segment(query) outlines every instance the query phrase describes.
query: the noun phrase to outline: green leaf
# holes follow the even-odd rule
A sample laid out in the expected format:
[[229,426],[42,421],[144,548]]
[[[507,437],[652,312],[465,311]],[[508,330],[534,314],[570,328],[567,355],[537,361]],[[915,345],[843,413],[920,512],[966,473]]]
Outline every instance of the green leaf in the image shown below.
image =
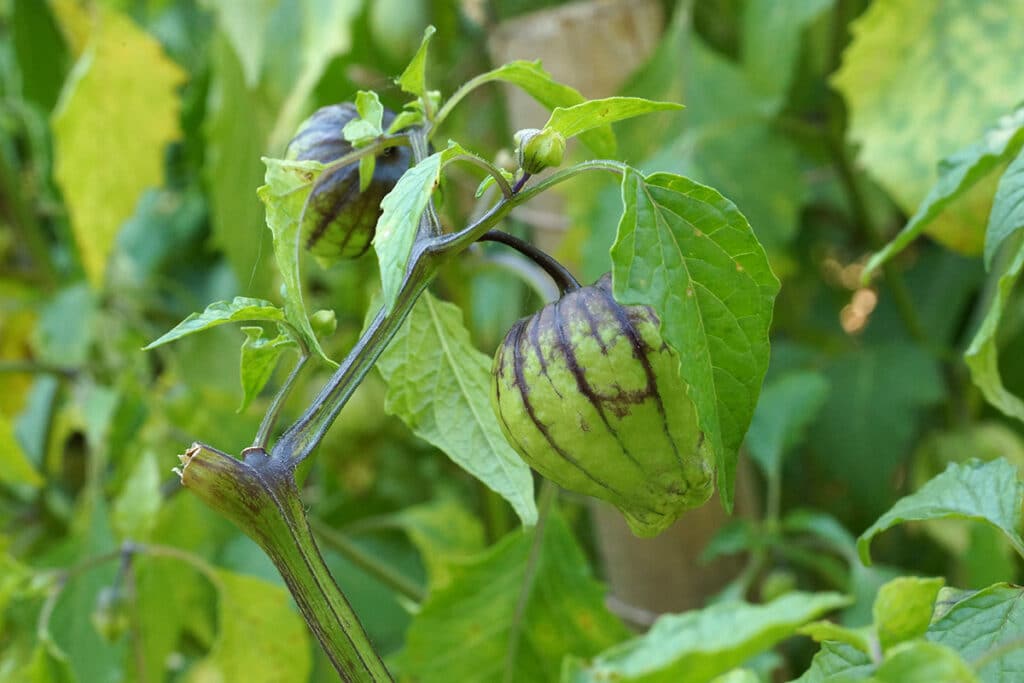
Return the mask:
[[259,187],[266,171],[259,158],[270,150],[267,139],[279,104],[262,89],[246,87],[243,67],[225,36],[220,35],[211,40],[210,53],[211,77],[203,131],[206,143],[203,172],[208,193],[212,241],[226,256],[236,280],[246,293],[272,296],[273,262],[270,257],[271,237],[263,227],[264,215],[260,201],[247,188]]
[[874,667],[868,655],[848,644],[835,642],[824,642],[820,650],[815,655],[808,670],[792,683],[841,683],[851,681],[863,680],[873,671]]
[[[1009,165],[999,181],[986,233],[985,254],[986,267],[991,267],[994,256],[1001,245],[1011,236],[1024,226],[1024,148]],[[1021,121],[1020,138],[1024,144],[1024,107],[1017,111]]]
[[962,464],[952,463],[941,473],[916,492],[901,499],[858,538],[858,550],[864,564],[871,564],[870,543],[877,534],[902,522],[947,518],[974,519],[984,521],[1003,531],[1020,554],[1024,555],[1024,542],[1019,533],[1020,516],[1024,498],[1024,485],[1019,481],[1017,468],[1002,458],[985,463],[974,460]]
[[388,413],[399,416],[419,436],[440,449],[458,465],[510,502],[525,525],[535,524],[537,517],[530,469],[507,442],[491,407],[491,359],[475,349],[463,324],[461,310],[455,305],[437,300],[425,292],[376,364],[388,385],[385,408]]
[[953,649],[936,643],[924,642],[913,642],[900,647],[882,662],[874,674],[874,680],[884,683],[979,683],[979,680],[969,664]]
[[180,137],[179,123],[180,98],[177,91],[186,79],[183,71],[165,56],[159,42],[136,26],[127,16],[105,7],[98,10],[89,45],[69,77],[53,120],[55,155],[54,176],[61,188],[85,273],[94,289],[102,286],[109,256],[122,223],[131,216],[144,189],[164,184],[164,146]]
[[880,514],[891,501],[894,494],[888,492],[893,475],[912,447],[918,424],[926,408],[944,399],[945,391],[941,370],[933,355],[918,346],[900,342],[889,342],[867,346],[836,355],[822,371],[833,389],[811,428],[806,448],[814,457],[819,467],[841,487],[842,494],[871,518]]
[[779,284],[769,267],[764,252],[746,220],[733,204],[712,189],[679,176],[656,174],[646,178],[628,168],[622,178],[623,213],[612,250],[614,295],[623,304],[650,304],[661,318],[663,338],[680,354],[680,374],[689,386],[701,426],[717,461],[719,493],[726,508],[731,509],[737,453],[754,411],[769,356],[768,329]]
[[768,476],[778,476],[786,453],[801,442],[807,427],[821,409],[829,391],[829,383],[822,375],[812,372],[792,372],[765,386],[758,401],[746,439],[747,448],[754,459]]
[[193,667],[187,680],[191,683],[202,683],[206,681],[245,681],[249,683],[306,683],[311,669],[311,654],[307,627],[292,606],[290,596],[283,587],[253,577],[217,569],[215,575],[218,591],[218,637],[208,656]]
[[[628,631],[604,606],[604,589],[593,580],[586,559],[559,513],[550,515],[544,526],[523,532],[513,532],[478,557],[453,568],[453,579],[447,586],[430,594],[409,628],[405,650],[397,657],[402,674],[423,683],[515,681],[557,682],[563,655],[592,656],[628,636]],[[539,543],[535,535],[543,533]]]
[[[991,171],[1010,158],[1024,145],[1024,107],[1020,107],[1013,114],[1004,116],[977,141],[943,160],[939,167],[939,178],[907,224],[895,238],[881,250],[871,257],[864,272],[865,279],[876,269],[901,251],[909,244],[954,200],[963,195],[973,186],[988,175]],[[986,238],[985,258],[987,263],[991,263],[991,258],[1000,239],[993,240],[990,227],[990,236]]]
[[[843,64],[831,82],[845,96],[850,114],[849,138],[860,146],[858,160],[909,215],[919,206],[938,179],[937,162],[980,137],[989,123],[1024,101],[1024,82],[1019,81],[1016,61],[1007,58],[1016,48],[1020,38],[1015,28],[1024,22],[1024,3],[997,3],[980,12],[974,3],[903,0],[873,3],[850,27],[855,38],[843,54]],[[957,203],[957,209],[932,223],[928,231],[953,247],[967,251],[980,251],[983,236],[979,227],[991,204],[988,189]]]
[[647,633],[608,650],[581,667],[577,675],[563,679],[563,683],[596,683],[603,681],[658,683],[702,683],[741,664],[752,656],[795,634],[798,627],[850,602],[846,597],[835,593],[812,594],[792,592],[764,605],[753,605],[741,602],[719,603],[703,609],[659,618]]
[[420,46],[407,67],[396,81],[402,90],[419,98],[426,98],[426,81],[425,76],[427,55],[429,43],[436,30],[433,26],[426,26]]
[[882,650],[886,651],[898,644],[921,637],[925,634],[931,621],[937,596],[945,581],[941,578],[900,577],[887,583],[880,588],[874,602],[873,609],[874,623]]
[[710,682],[712,683],[761,683],[761,678],[754,672],[748,669],[735,669],[727,673],[717,677]]
[[254,88],[259,83],[263,64],[267,32],[275,9],[280,5],[280,0],[214,0],[210,3],[217,16],[218,26],[225,36],[236,54],[241,65],[245,87]]
[[483,526],[479,518],[451,497],[406,508],[389,518],[407,534],[420,553],[427,571],[431,591],[436,591],[448,585],[452,581],[453,572],[459,565],[484,550],[485,542]]
[[8,484],[26,484],[37,488],[43,485],[44,479],[36,470],[15,437],[13,426],[7,417],[0,412],[0,482]]
[[162,473],[156,454],[148,449],[137,460],[113,505],[111,522],[122,539],[138,542],[148,542],[156,524],[163,500],[161,489],[162,481],[166,467]]
[[634,97],[610,97],[605,99],[591,100],[569,107],[555,107],[543,129],[557,131],[567,139],[612,123],[657,111],[680,110],[684,108],[680,103],[660,102]]
[[285,322],[285,312],[268,301],[246,297],[236,297],[231,301],[220,301],[209,304],[202,313],[193,313],[176,326],[156,340],[147,345],[143,350],[148,350],[203,330],[232,322],[249,321]]
[[[533,62],[520,60],[511,62],[473,78],[466,86],[467,90],[489,82],[500,81],[518,86],[547,109],[568,108],[584,103],[586,99],[575,89],[554,80],[538,61]],[[605,158],[614,156],[616,152],[615,136],[610,126],[603,126],[581,133],[580,138],[595,156]]]
[[1012,240],[1015,253],[1005,260],[1005,267],[999,276],[996,289],[980,326],[964,354],[964,359],[970,370],[972,380],[981,390],[987,401],[1010,417],[1024,420],[1024,401],[1005,387],[1001,378],[999,367],[998,332],[1000,321],[1009,302],[1011,295],[1024,267],[1024,239],[1019,238]]
[[263,158],[266,168],[266,183],[256,191],[266,208],[266,223],[274,235],[274,253],[285,291],[285,318],[298,333],[306,347],[334,366],[338,365],[326,356],[311,326],[303,299],[300,265],[301,244],[300,222],[308,196],[318,175],[324,167],[317,161],[286,161],[277,159]]
[[373,243],[378,256],[386,312],[390,312],[401,286],[419,227],[421,217],[439,180],[441,167],[450,158],[464,152],[460,146],[451,143],[447,149],[427,157],[404,173],[393,189],[381,202],[382,215],[378,221]]
[[85,283],[79,283],[58,292],[43,308],[34,333],[33,344],[35,353],[41,361],[68,367],[83,366],[87,363],[95,337],[98,308],[97,298]]
[[745,6],[742,19],[743,42],[740,48],[744,70],[758,92],[776,98],[782,104],[788,92],[801,46],[801,35],[805,28],[833,6],[835,0],[789,0],[785,2],[774,0],[749,0]]
[[1012,679],[1012,672],[1024,671],[1024,648],[1003,646],[1019,643],[1024,634],[1024,591],[1018,586],[999,583],[963,597],[929,628],[927,635],[928,640],[947,646],[958,652],[964,659],[978,663],[978,677],[985,683],[1006,683]]
[[240,354],[240,376],[243,393],[243,399],[238,411],[240,412],[246,409],[254,398],[260,393],[272,376],[282,353],[288,349],[297,347],[295,341],[288,334],[280,334],[272,339],[266,339],[262,337],[264,330],[260,327],[243,327],[246,338],[243,342]]
[[277,16],[300,20],[292,31],[275,30],[271,35],[271,53],[277,57],[266,65],[274,72],[268,76],[269,91],[287,93],[280,105],[272,110],[277,116],[270,134],[267,150],[277,153],[284,147],[306,114],[315,90],[333,59],[349,53],[353,46],[353,25],[364,4],[361,0],[294,0],[282,4],[284,11]]

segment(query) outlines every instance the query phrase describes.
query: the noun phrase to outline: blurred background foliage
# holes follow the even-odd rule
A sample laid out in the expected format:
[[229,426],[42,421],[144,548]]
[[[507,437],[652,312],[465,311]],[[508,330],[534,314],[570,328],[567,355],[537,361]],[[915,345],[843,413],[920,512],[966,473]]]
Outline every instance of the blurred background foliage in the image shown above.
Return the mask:
[[[333,673],[293,611],[278,575],[255,545],[177,486],[174,455],[198,439],[235,454],[249,443],[269,400],[267,392],[239,413],[238,329],[223,327],[146,354],[139,349],[192,311],[236,295],[278,299],[269,233],[255,191],[263,178],[262,155],[279,156],[297,125],[314,109],[374,88],[393,109],[404,100],[393,83],[429,23],[437,26],[428,77],[446,95],[572,6],[617,4],[537,0],[0,0],[0,636],[0,681],[229,680],[333,680]],[[899,571],[943,575],[964,588],[1020,577],[1006,543],[978,526],[901,528],[879,539],[875,553],[888,567],[867,569],[834,550],[951,461],[1001,455],[1024,464],[1020,425],[986,404],[961,359],[996,285],[978,258],[1000,168],[945,211],[922,238],[867,285],[860,279],[867,257],[902,226],[936,181],[938,161],[970,143],[1024,98],[1019,39],[1024,3],[917,0],[668,0],[642,3],[658,27],[617,92],[684,102],[683,114],[658,114],[618,126],[620,158],[643,169],[679,172],[716,187],[745,212],[783,284],[774,315],[772,364],[750,438],[750,518],[729,523],[708,548],[686,548],[687,555],[740,553],[751,568],[727,588],[755,600],[766,587],[836,588],[859,596],[844,619],[861,620],[881,577]],[[321,447],[303,490],[332,568],[373,638],[394,665],[425,680],[445,680],[435,661],[447,611],[486,624],[486,606],[458,602],[469,588],[522,580],[523,538],[510,508],[383,411],[384,384],[373,374],[359,390]],[[540,224],[544,243],[588,281],[604,273],[620,209],[617,187],[586,178],[562,195],[555,220],[522,213],[507,226],[523,235]],[[478,347],[490,353],[516,318],[542,303],[488,248],[451,265],[434,289],[461,306]],[[376,285],[376,261],[371,256],[332,270],[306,263],[307,307],[335,309],[340,325],[326,348],[337,359],[353,343]],[[573,566],[545,566],[547,580],[576,576],[582,586],[564,600],[605,615],[588,574],[606,577],[587,504],[565,497],[545,547]],[[515,128],[544,122],[514,120],[505,91],[494,87],[476,91],[448,122],[451,137],[490,159],[509,153]],[[625,626],[608,613],[588,642],[529,648],[522,671],[557,672],[558,647],[587,655],[625,636]],[[445,224],[458,226],[475,211],[476,178],[455,171],[441,190]],[[815,509],[814,543],[773,537],[755,518],[777,521],[796,509]],[[1004,350],[1024,345],[1024,300],[1017,291],[1004,312],[998,342]],[[1003,352],[998,369],[1009,392],[1024,391],[1024,354]],[[587,65],[546,64],[558,77],[589,95]],[[295,415],[328,377],[324,366],[305,378],[288,410]],[[487,666],[486,652],[459,652],[468,671]],[[526,610],[526,630],[547,618],[540,607]],[[153,552],[123,553],[124,541],[149,545]],[[414,607],[428,591],[437,599],[417,617]],[[797,673],[808,652],[792,650]]]

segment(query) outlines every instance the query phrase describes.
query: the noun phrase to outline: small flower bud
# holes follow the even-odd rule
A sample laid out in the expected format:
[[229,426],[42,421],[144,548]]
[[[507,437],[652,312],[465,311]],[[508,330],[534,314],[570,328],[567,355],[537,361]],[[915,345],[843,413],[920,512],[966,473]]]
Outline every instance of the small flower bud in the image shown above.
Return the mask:
[[555,130],[524,129],[517,132],[515,137],[517,144],[517,157],[519,165],[526,173],[535,174],[540,172],[547,168],[560,166],[562,162],[566,144],[564,136]]

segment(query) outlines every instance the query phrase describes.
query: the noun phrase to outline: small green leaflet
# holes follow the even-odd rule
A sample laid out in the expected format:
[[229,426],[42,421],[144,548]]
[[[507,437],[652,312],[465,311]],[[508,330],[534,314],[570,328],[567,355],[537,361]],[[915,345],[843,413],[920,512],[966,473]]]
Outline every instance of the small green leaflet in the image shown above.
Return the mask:
[[432,26],[426,26],[420,46],[407,67],[396,82],[402,90],[419,98],[426,98],[426,84],[425,80],[426,60],[429,42],[437,30]]
[[544,129],[552,129],[560,133],[567,139],[615,122],[658,111],[684,109],[683,105],[667,102],[660,102],[634,97],[611,97],[606,99],[592,100],[568,107],[556,107],[552,112]]
[[671,681],[675,683],[703,683],[740,665],[752,656],[795,634],[798,627],[831,611],[849,604],[851,599],[836,593],[811,593],[791,592],[767,604],[754,605],[743,602],[718,603],[704,609],[660,617],[646,634],[611,648],[587,663],[577,661],[566,667],[561,683],[595,683],[614,680],[621,683],[656,681]]
[[209,304],[202,313],[193,313],[172,329],[142,349],[148,350],[200,331],[228,323],[244,321],[263,321],[279,323],[285,323],[285,312],[267,300],[245,297],[236,297],[231,301],[220,301]]
[[880,683],[980,683],[971,666],[955,650],[937,643],[916,641],[900,647],[881,663],[870,680]]
[[731,510],[737,453],[753,414],[769,359],[768,331],[779,283],[771,271],[764,251],[739,209],[713,189],[680,176],[660,173],[646,177],[627,167],[622,180],[623,213],[612,250],[614,297],[624,304],[650,304],[661,318],[663,336],[680,355],[680,374],[690,387],[690,396],[697,408],[699,421],[717,460],[719,491],[724,505]]
[[251,402],[262,390],[273,374],[281,354],[287,349],[296,347],[295,341],[288,335],[283,333],[271,339],[263,338],[263,327],[242,327],[242,331],[246,336],[240,351],[240,376],[243,393],[243,398],[237,412],[245,410]]
[[[360,118],[348,122],[343,129],[343,137],[355,147],[360,147],[382,135],[383,108],[376,93],[372,91],[358,91],[355,100],[356,108]],[[359,164],[360,192],[365,191],[371,182],[375,167],[376,156],[370,155],[360,159]]]
[[901,643],[918,638],[924,635],[931,621],[936,600],[945,582],[943,578],[922,578],[909,576],[893,579],[880,588],[874,602],[873,609],[874,624],[883,652]]
[[944,472],[935,477],[914,493],[901,499],[858,538],[858,550],[864,565],[871,565],[870,544],[875,536],[897,524],[909,521],[949,518],[984,520],[1002,531],[1020,555],[1024,556],[1024,540],[1020,535],[1020,518],[1024,497],[1024,485],[1019,481],[1017,468],[1002,458],[983,463],[974,459],[964,463],[951,463]]
[[287,161],[263,157],[266,167],[265,184],[256,191],[266,208],[266,222],[273,234],[275,259],[285,288],[285,318],[300,336],[306,347],[333,366],[338,365],[326,356],[311,327],[304,304],[300,274],[301,235],[300,224],[306,201],[319,174],[325,166],[315,161]]
[[390,313],[403,282],[414,242],[419,228],[421,217],[438,182],[441,168],[448,159],[465,151],[456,144],[450,143],[449,147],[424,159],[403,174],[393,189],[381,202],[382,214],[378,222],[373,242],[379,260],[385,311]]
[[[1024,145],[1024,106],[1011,114],[1003,117],[976,142],[954,153],[940,164],[938,180],[901,232],[883,249],[872,256],[868,263],[863,276],[866,282],[872,272],[904,249],[954,200],[964,194],[996,167],[1010,158]],[[985,262],[990,265],[995,248],[992,244],[990,219],[989,235],[986,239]]]
[[964,358],[970,370],[972,380],[982,391],[987,401],[1009,416],[1024,420],[1024,401],[1006,388],[1000,376],[998,357],[998,331],[1000,319],[1009,302],[1011,295],[1024,267],[1024,237],[1013,240],[1016,250],[999,277],[996,290],[981,325],[964,354]]
[[[448,111],[471,90],[489,82],[500,81],[518,86],[547,109],[568,108],[585,103],[586,99],[577,90],[554,80],[548,72],[544,70],[539,61],[530,62],[521,60],[509,63],[471,79],[444,105],[444,111]],[[610,125],[602,125],[596,128],[581,133],[579,137],[595,156],[605,158],[614,156],[616,151],[616,140]]]
[[425,291],[376,365],[389,386],[384,407],[388,413],[399,416],[419,436],[439,448],[457,464],[507,500],[525,525],[536,524],[537,514],[533,494],[533,480],[529,468],[508,444],[490,404],[491,359],[475,349],[462,322],[461,310],[453,304],[439,301]]

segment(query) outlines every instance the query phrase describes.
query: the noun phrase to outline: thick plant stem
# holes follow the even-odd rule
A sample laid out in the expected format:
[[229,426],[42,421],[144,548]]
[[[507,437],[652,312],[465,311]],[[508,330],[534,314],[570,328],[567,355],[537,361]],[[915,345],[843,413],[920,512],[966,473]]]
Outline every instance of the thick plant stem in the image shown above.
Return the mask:
[[334,581],[317,547],[298,492],[290,463],[273,461],[262,453],[255,453],[243,462],[207,446],[195,444],[182,456],[181,479],[183,485],[191,490],[208,505],[234,522],[267,553],[284,579],[299,608],[342,680],[356,682],[388,682],[392,679],[346,599]]

